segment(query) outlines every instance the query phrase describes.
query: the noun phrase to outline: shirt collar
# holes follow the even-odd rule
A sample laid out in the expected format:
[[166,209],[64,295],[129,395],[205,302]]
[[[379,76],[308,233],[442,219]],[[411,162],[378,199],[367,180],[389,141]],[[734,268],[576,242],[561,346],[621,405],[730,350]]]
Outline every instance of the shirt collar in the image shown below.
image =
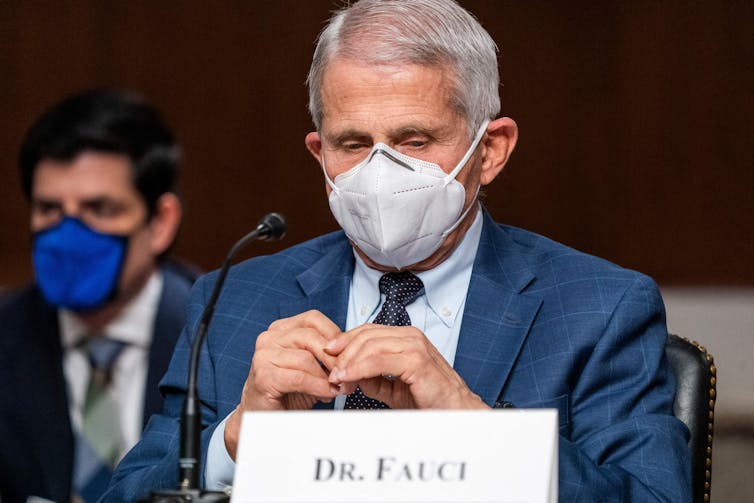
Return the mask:
[[[151,275],[146,284],[142,289],[104,329],[104,335],[109,338],[127,343],[127,344],[147,348],[151,342],[152,329],[157,312],[160,295],[162,291],[163,281],[163,275],[158,271]],[[88,329],[72,310],[58,309],[58,315],[62,344],[65,349],[73,348],[84,338],[88,335]]]
[[[483,223],[481,207],[478,207],[475,219],[459,244],[447,259],[431,270],[416,273],[424,285],[423,293],[430,308],[445,325],[449,327],[453,325],[464,304],[481,235]],[[352,282],[353,296],[356,306],[365,306],[357,313],[359,318],[365,320],[375,314],[380,303],[379,280],[383,273],[367,266],[359,255],[354,252],[355,260],[355,268]]]
[[474,221],[465,234],[461,242],[449,257],[433,269],[416,273],[425,285],[425,293],[429,307],[444,324],[449,327],[453,325],[465,302],[473,266],[481,235],[483,219],[481,210],[479,207]]

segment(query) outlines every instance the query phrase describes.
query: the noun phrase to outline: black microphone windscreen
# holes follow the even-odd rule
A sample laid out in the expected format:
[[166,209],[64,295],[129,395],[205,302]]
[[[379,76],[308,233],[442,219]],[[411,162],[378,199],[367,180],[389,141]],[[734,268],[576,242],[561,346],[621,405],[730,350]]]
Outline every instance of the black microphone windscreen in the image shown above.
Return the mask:
[[284,216],[278,213],[272,212],[265,215],[259,223],[258,227],[265,227],[261,235],[260,234],[260,239],[269,240],[274,240],[281,239],[285,234],[287,230],[287,223]]

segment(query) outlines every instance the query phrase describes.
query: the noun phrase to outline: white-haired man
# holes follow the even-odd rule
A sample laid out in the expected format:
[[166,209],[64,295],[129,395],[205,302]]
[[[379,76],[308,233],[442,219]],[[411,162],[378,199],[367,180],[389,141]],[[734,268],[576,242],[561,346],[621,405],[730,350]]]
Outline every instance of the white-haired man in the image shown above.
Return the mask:
[[[508,117],[499,118],[498,75],[495,43],[476,20],[452,0],[363,0],[335,14],[319,38],[309,77],[310,110],[317,131],[307,134],[305,144],[322,168],[331,210],[343,229],[268,257],[249,260],[232,270],[209,334],[200,395],[206,401],[204,438],[207,484],[231,483],[242,411],[253,410],[392,408],[488,409],[510,404],[517,407],[556,407],[560,414],[560,501],[652,500],[685,501],[691,497],[684,425],[671,414],[675,385],[664,358],[665,328],[662,302],[652,280],[525,231],[494,223],[476,197],[502,171],[517,141],[517,125]],[[176,439],[179,429],[180,392],[186,383],[184,356],[212,275],[196,287],[186,334],[162,386],[171,393],[165,414],[151,424],[141,444],[121,466],[111,494],[132,499],[151,486],[175,484]]]

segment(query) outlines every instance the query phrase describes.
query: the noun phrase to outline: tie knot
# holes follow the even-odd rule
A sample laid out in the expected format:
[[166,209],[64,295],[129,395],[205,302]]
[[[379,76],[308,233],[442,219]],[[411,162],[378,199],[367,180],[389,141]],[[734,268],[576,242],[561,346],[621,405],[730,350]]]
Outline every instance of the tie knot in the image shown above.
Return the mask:
[[104,337],[91,338],[87,344],[87,351],[92,368],[102,371],[109,372],[120,353],[125,348],[126,343]]
[[423,287],[422,281],[412,273],[407,271],[393,272],[384,274],[380,279],[379,284],[380,292],[386,296],[386,301],[394,301],[406,306],[415,300]]

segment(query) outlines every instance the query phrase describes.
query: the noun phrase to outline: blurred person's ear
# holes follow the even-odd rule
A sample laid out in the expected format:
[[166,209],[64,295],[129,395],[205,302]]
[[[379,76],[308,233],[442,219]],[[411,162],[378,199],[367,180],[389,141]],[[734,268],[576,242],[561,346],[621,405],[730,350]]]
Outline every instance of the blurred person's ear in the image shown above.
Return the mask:
[[165,252],[172,244],[176,237],[180,224],[182,216],[182,206],[178,197],[172,193],[166,193],[159,197],[156,203],[154,213],[149,223],[150,235],[150,247],[153,254],[158,256]]

